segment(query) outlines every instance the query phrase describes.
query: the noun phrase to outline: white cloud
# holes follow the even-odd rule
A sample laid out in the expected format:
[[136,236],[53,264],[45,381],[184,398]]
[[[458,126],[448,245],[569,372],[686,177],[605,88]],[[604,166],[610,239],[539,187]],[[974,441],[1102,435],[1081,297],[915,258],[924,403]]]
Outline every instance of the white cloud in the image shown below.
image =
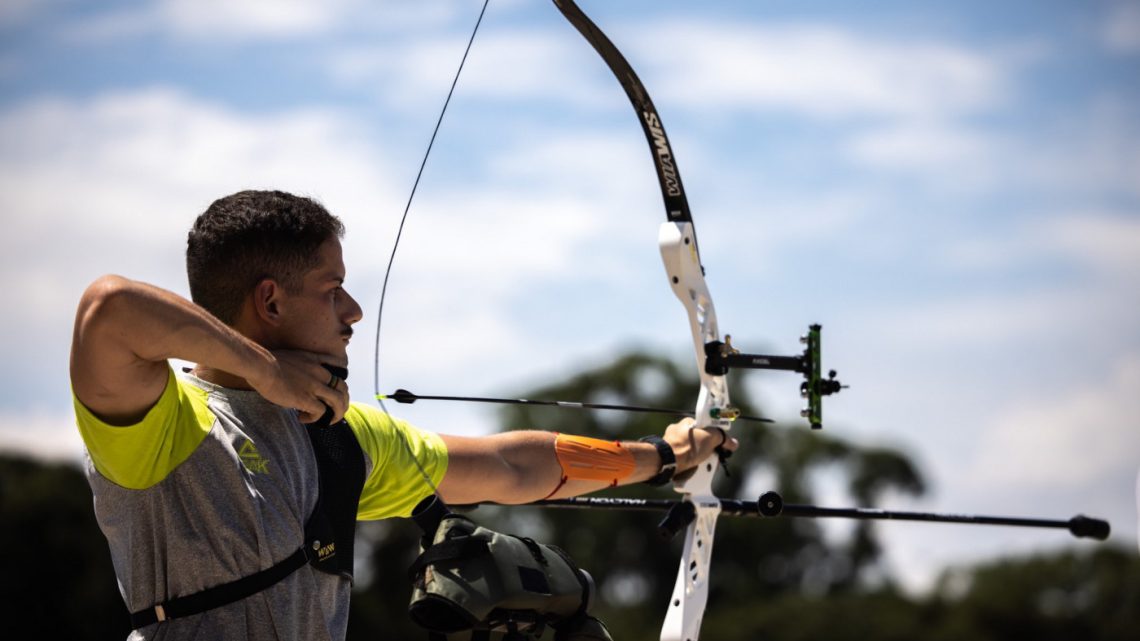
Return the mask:
[[46,459],[77,462],[83,459],[84,447],[74,421],[74,415],[70,413],[38,411],[19,413],[6,410],[0,413],[0,451],[16,452]]
[[1053,220],[1041,230],[1040,241],[1043,246],[1087,266],[1118,279],[1129,279],[1135,283],[1140,276],[1140,212],[1133,212],[1131,216],[1096,212],[1088,212]]
[[972,174],[969,182],[976,182],[989,173],[989,159],[1002,145],[1003,136],[994,133],[965,126],[927,120],[904,121],[889,127],[872,129],[857,134],[848,141],[850,155],[859,163],[889,169],[921,173],[935,173],[951,169],[955,170],[953,180],[958,184],[967,177],[963,174]]
[[[1140,321],[1140,268],[1136,263],[1135,224],[1071,220],[1051,225],[1041,233],[1031,233],[1025,244],[1002,239],[968,242],[950,249],[964,283],[976,283],[959,294],[931,291],[932,295],[897,292],[891,297],[904,296],[896,305],[881,305],[859,322],[866,332],[925,354],[927,358],[977,358],[1001,364],[1002,372],[1014,367],[1009,355],[1029,351],[1016,359],[1026,367],[1044,367],[1049,360],[1035,345],[1066,345],[1068,350],[1079,349],[1084,359],[1098,357],[1136,343],[1135,327]],[[1103,249],[1095,245],[1102,234],[1111,235],[1118,230],[1120,235],[1107,238]],[[1050,280],[1041,272],[1067,274]],[[1010,381],[1008,385],[1020,386],[1022,381]]]
[[[1136,443],[1118,416],[1135,416],[1135,358],[1108,374],[1103,348],[1134,353],[1138,314],[1135,211],[1106,209],[1105,198],[1140,194],[1140,158],[1133,106],[1122,97],[1076,112],[1067,103],[1043,103],[1057,119],[1030,133],[1022,131],[1020,59],[1000,51],[812,25],[757,28],[709,21],[632,24],[637,37],[619,42],[663,109],[681,108],[669,131],[685,143],[683,166],[711,180],[699,224],[723,318],[756,343],[766,338],[783,347],[820,309],[831,314],[828,359],[854,387],[829,405],[836,432],[910,438],[932,464],[947,509],[982,507],[969,501],[967,459],[938,450],[945,443],[972,452],[988,402],[1016,400],[987,425],[995,434],[983,447],[1080,448],[1088,457],[1066,473],[1095,489],[1099,466],[1123,468]],[[628,336],[662,338],[686,364],[691,358],[683,318],[663,285],[652,235],[660,209],[642,142],[609,72],[555,14],[538,29],[496,28],[503,5],[493,7],[458,90],[459,100],[480,99],[506,124],[492,145],[452,152],[487,183],[433,186],[419,197],[397,265],[385,321],[382,382],[424,392],[487,392],[553,379],[592,354],[598,362],[628,346]],[[368,139],[376,127],[323,107],[247,114],[175,89],[150,89],[86,99],[9,101],[0,113],[0,200],[9,232],[0,241],[0,269],[12,304],[0,319],[5,360],[31,364],[1,381],[10,390],[15,377],[47,384],[47,409],[0,407],[0,446],[70,457],[79,451],[66,396],[66,342],[77,293],[98,273],[115,270],[181,289],[183,241],[190,219],[213,198],[239,188],[276,186],[318,196],[348,223],[349,285],[368,313],[353,345],[353,396],[362,401],[370,390],[374,309],[382,268],[416,158],[398,157],[400,141]],[[474,16],[471,3],[383,3],[343,0],[323,6],[258,2],[239,6],[172,0],[79,26],[87,38],[148,34],[224,47],[237,41],[313,39],[314,50],[350,87],[375,87],[383,105],[437,110]],[[917,282],[948,264],[890,262],[899,248],[929,239],[888,212],[906,193],[892,173],[923,182],[1002,184],[1009,199],[1049,191],[1091,209],[994,238],[1011,219],[983,220],[986,243],[952,245],[961,264],[988,256],[988,266],[958,272],[969,278],[987,269],[1016,283],[1003,293],[975,281],[956,288],[900,291],[853,278],[836,306],[807,271],[779,283],[761,277],[790,253],[832,272],[850,252],[871,255]],[[772,151],[780,162],[833,152],[869,171],[852,187],[827,170],[777,189],[736,153],[713,153],[702,134],[737,114],[770,124],[773,111],[795,126],[832,127],[838,146],[799,141]],[[1014,535],[914,525],[883,531],[913,533],[902,568],[921,568]],[[494,427],[490,412],[468,406],[420,404],[390,409],[441,431],[479,433]],[[525,101],[603,110],[619,129],[540,128],[554,114]],[[1046,477],[1044,463],[1064,461],[1067,453],[1049,450],[1001,472],[1047,490],[1014,508],[1045,504],[1059,481]],[[1026,393],[1036,380],[1016,375],[1054,356],[1080,355],[1082,363],[1049,379],[1044,400]],[[798,409],[793,384],[781,378],[767,387],[773,403]],[[1088,267],[1078,282],[1044,283],[1058,266]],[[723,313],[747,299],[763,303],[755,316]],[[1106,432],[1114,447],[1092,440],[1100,423],[1115,421]],[[407,128],[402,115],[385,110],[376,119]],[[1015,491],[984,487],[998,504]],[[1019,126],[991,128],[993,115]],[[344,43],[377,41],[379,47],[353,48]]]
[[306,0],[247,0],[240,2],[228,2],[224,0],[162,0],[126,9],[114,9],[103,14],[85,17],[82,22],[72,24],[64,33],[68,38],[78,41],[96,42],[154,33],[189,39],[265,39],[294,38],[325,33],[349,17],[360,2],[356,0],[329,0],[317,3]]
[[68,26],[62,31],[66,39],[79,42],[102,42],[129,37],[157,34],[179,38],[221,40],[266,38],[271,39],[317,35],[328,31],[345,7],[345,0],[331,0],[327,5],[297,0],[252,0],[241,2],[226,2],[222,0],[164,0],[135,6],[125,10],[119,9],[89,17]]
[[976,112],[1004,102],[1009,80],[1008,62],[996,55],[989,55],[948,44],[891,41],[825,26],[791,25],[776,27],[754,27],[733,23],[689,22],[648,29],[635,45],[662,88],[656,90],[669,100],[701,109],[766,107],[790,110],[815,117],[914,116],[932,117]]
[[[975,113],[1004,103],[1017,56],[1006,53],[988,55],[950,44],[895,42],[829,27],[810,25],[760,27],[696,19],[682,23],[666,20],[638,27],[636,35],[619,43],[658,102],[688,107],[706,114],[731,109],[780,109],[815,118],[905,116],[940,117]],[[478,38],[461,81],[464,97],[487,96],[500,100],[549,100],[586,107],[611,104],[619,90],[594,53],[575,35],[555,24],[548,29],[517,31],[488,25]],[[380,45],[346,47],[329,56],[329,67],[336,76],[354,84],[396,78],[400,85],[377,84],[387,101],[399,100],[408,90],[418,94],[441,83],[440,76],[452,74],[463,44],[449,36],[435,41],[387,41]]]
[[[3,380],[18,407],[66,405],[66,351],[75,305],[84,287],[100,274],[112,272],[143,279],[177,291],[185,291],[182,257],[188,224],[215,197],[248,187],[280,187],[322,198],[358,233],[380,241],[392,233],[375,211],[395,208],[383,179],[388,173],[381,158],[358,140],[359,126],[335,113],[310,110],[271,116],[246,116],[171,90],[158,89],[79,100],[45,99],[21,103],[0,112],[0,202],[7,232],[0,238],[0,268],[11,305],[0,318],[0,354],[27,367]],[[34,389],[20,382],[24,380],[41,381]]]
[[1040,491],[1071,489],[1075,486],[1090,487],[1120,474],[1122,469],[1129,476],[1140,464],[1140,355],[1134,354],[1120,359],[1116,369],[1100,381],[1077,388],[1066,394],[1044,398],[1037,397],[1021,399],[988,421],[981,433],[977,459],[970,464],[963,476],[966,482],[978,487],[1014,485],[1024,490],[1030,486]]
[[[0,113],[0,134],[6,142],[0,154],[0,191],[6,216],[11,216],[11,231],[0,240],[4,271],[20,277],[11,279],[19,300],[34,301],[55,292],[69,298],[77,296],[75,278],[90,279],[104,271],[166,274],[165,286],[180,286],[183,281],[180,265],[185,233],[194,216],[218,196],[245,188],[279,186],[319,197],[332,193],[352,211],[367,211],[384,200],[382,161],[354,138],[353,125],[332,112],[307,111],[275,116],[247,117],[187,97],[175,91],[159,89],[126,94],[109,95],[89,101],[37,100]],[[52,306],[34,306],[5,317],[5,326],[15,317],[55,317],[62,311]]]
[[67,38],[82,42],[102,42],[119,38],[156,34],[180,39],[219,42],[309,38],[365,29],[373,35],[397,33],[411,29],[437,28],[452,21],[464,22],[475,17],[469,6],[457,1],[424,3],[374,2],[367,0],[244,0],[240,3],[221,0],[160,0],[85,17],[66,28],[63,33]]
[[[247,115],[168,89],[153,89],[80,100],[46,99],[23,103],[0,113],[0,192],[9,230],[0,241],[0,267],[14,304],[0,321],[5,358],[35,364],[19,377],[53,382],[40,398],[20,399],[19,403],[64,403],[66,343],[75,304],[84,286],[101,273],[118,272],[183,292],[182,252],[189,223],[214,197],[247,187],[277,187],[318,197],[346,221],[349,287],[369,312],[353,346],[354,390],[362,393],[370,388],[373,306],[405,189],[386,184],[389,162],[359,134],[364,127],[334,111],[311,109],[268,115]],[[634,200],[625,181],[606,180],[603,187],[584,191],[579,186],[620,173],[617,167],[642,149],[606,140],[568,135],[545,139],[533,164],[519,163],[521,141],[507,140],[486,154],[485,163],[497,177],[491,187],[451,184],[424,193],[414,209],[395,272],[386,323],[385,370],[429,380],[443,388],[475,390],[556,368],[572,355],[596,349],[616,331],[599,288],[616,289],[631,276],[630,261],[650,271],[649,282],[659,281],[652,230],[657,208],[643,218],[622,213]],[[518,309],[562,323],[567,309],[535,309],[534,299],[552,300],[561,285],[580,288],[579,310],[597,309],[571,336],[554,335],[520,317]],[[573,163],[552,162],[563,153],[579,160]],[[639,243],[639,255],[626,250],[628,242]],[[639,293],[622,290],[630,301]]]
[[1140,51],[1140,4],[1132,0],[1117,0],[1109,11],[1102,28],[1102,36],[1105,46],[1111,51],[1126,54],[1134,54]]
[[[511,295],[533,283],[574,273],[576,280],[599,270],[594,266],[577,264],[585,249],[607,233],[601,212],[581,212],[581,205],[571,202],[553,202],[478,193],[422,203],[413,214],[400,250],[401,270],[432,282],[444,283],[458,291],[446,292],[444,298],[454,304],[453,296],[469,287],[477,290],[480,297],[502,298]],[[430,292],[424,292],[428,299],[433,298]]]
[[1140,121],[1135,101],[1121,92],[1110,92],[1091,98],[1087,104],[1067,110],[1063,118],[1045,123],[1042,127],[1027,131],[1018,142],[999,158],[1010,169],[1002,176],[1018,182],[1023,186],[1039,189],[1081,191],[1091,194],[1118,192],[1134,198],[1140,197]]
[[0,26],[12,26],[27,22],[31,18],[40,13],[48,12],[61,4],[61,0],[4,0],[0,5]]
[[[456,92],[465,101],[475,98],[490,99],[499,104],[516,104],[521,100],[542,100],[577,106],[613,103],[609,92],[598,93],[597,84],[591,84],[590,67],[580,63],[591,53],[572,39],[557,36],[555,31],[530,29],[521,31],[488,27],[479,36],[466,63]],[[440,104],[458,65],[466,41],[446,34],[437,38],[393,39],[373,44],[342,47],[327,55],[327,67],[332,76],[348,86],[371,88],[383,104],[417,108],[424,96],[432,107]]]
[[1107,96],[1070,109],[1054,120],[1007,126],[969,124],[959,119],[904,118],[880,125],[852,130],[843,144],[849,157],[859,166],[908,175],[923,185],[935,186],[956,194],[986,190],[1068,193],[1114,190],[1140,197],[1140,130],[1136,126],[1135,106],[1116,96]]
[[1140,310],[1123,308],[1119,297],[1125,292],[1099,282],[1044,288],[1016,288],[1000,287],[995,291],[969,291],[963,294],[938,293],[932,297],[909,296],[896,306],[882,306],[870,315],[866,328],[885,340],[925,351],[928,357],[933,354],[956,354],[963,359],[968,352],[994,360],[1002,348],[1048,343],[1063,337],[1072,341],[1095,320],[1102,330],[1089,336],[1101,336],[1125,329]]
[[350,0],[326,0],[316,3],[306,0],[244,0],[240,2],[231,2],[224,0],[166,0],[158,4],[158,13],[168,29],[190,35],[215,37],[219,35],[242,34],[276,36],[320,32],[327,30],[337,17],[351,11],[356,3]]
[[[1134,350],[1094,375],[1065,371],[1070,384],[1062,388],[1034,389],[1011,380],[1006,386],[977,367],[974,381],[958,376],[939,389],[906,395],[923,397],[899,422],[912,430],[911,438],[922,444],[931,493],[922,499],[899,501],[887,507],[912,510],[1054,519],[1067,519],[1078,512],[1110,521],[1116,543],[1136,541],[1135,499],[1132,486],[1140,460],[1140,352]],[[913,590],[930,587],[940,567],[1009,555],[1022,555],[1074,544],[1066,532],[1034,529],[914,524],[881,525],[891,564]],[[1057,368],[1077,364],[1064,349],[1052,351]],[[992,394],[980,403],[970,391],[970,386],[993,386]],[[1046,376],[1030,367],[1023,367],[1024,377],[1032,380]],[[860,395],[868,393],[865,385],[858,385]],[[886,399],[893,388],[879,390]],[[937,380],[923,379],[927,385],[936,385]],[[870,416],[877,411],[868,403]],[[902,381],[893,390],[906,388]]]
[[960,236],[942,248],[941,259],[947,267],[964,274],[1025,269],[1037,264],[1069,265],[1107,277],[1104,285],[1140,279],[1140,212],[1097,210],[1078,210],[1070,212],[1044,214],[1024,218],[1021,224],[1001,233],[992,228],[983,229],[986,235],[970,237]]

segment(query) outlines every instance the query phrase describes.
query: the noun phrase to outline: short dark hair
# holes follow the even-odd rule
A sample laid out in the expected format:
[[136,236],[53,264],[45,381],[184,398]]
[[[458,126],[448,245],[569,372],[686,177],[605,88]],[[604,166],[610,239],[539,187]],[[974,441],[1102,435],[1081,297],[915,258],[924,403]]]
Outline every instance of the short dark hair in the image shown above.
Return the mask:
[[245,297],[258,283],[267,278],[275,280],[288,291],[295,292],[301,288],[303,276],[317,264],[319,246],[330,239],[343,237],[344,225],[315,200],[279,191],[258,191],[246,190],[216,200],[196,220],[189,234],[186,253],[187,271],[192,300],[225,323],[232,326],[236,321]]

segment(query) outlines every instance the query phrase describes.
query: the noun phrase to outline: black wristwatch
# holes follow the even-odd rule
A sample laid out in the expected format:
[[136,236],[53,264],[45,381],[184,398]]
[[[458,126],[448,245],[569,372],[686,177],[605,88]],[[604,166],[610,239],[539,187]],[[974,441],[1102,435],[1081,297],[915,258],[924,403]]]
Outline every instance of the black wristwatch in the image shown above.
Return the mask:
[[662,437],[655,435],[651,435],[640,438],[639,441],[652,444],[657,450],[661,460],[661,466],[658,474],[644,482],[649,485],[658,486],[664,485],[670,482],[675,474],[676,470],[676,458],[673,449]]

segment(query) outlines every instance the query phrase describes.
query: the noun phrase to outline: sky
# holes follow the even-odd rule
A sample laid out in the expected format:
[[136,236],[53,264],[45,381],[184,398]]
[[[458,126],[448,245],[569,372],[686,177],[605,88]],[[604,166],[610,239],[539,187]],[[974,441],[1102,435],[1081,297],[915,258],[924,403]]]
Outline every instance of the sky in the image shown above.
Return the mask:
[[[583,8],[612,38],[644,81],[669,133],[689,198],[720,326],[744,351],[792,354],[808,323],[822,323],[824,362],[852,387],[825,403],[825,429],[834,437],[900,448],[919,462],[931,485],[923,498],[888,497],[893,508],[1067,518],[1079,512],[1111,519],[1116,543],[1137,544],[1136,476],[1140,463],[1140,58],[1140,1],[1130,0],[980,2],[583,1]],[[75,306],[84,288],[100,274],[117,273],[187,294],[182,255],[188,226],[215,198],[246,188],[277,188],[317,198],[346,223],[347,286],[367,312],[350,349],[353,398],[368,402],[375,390],[376,312],[384,269],[416,170],[481,4],[477,0],[422,2],[263,0],[165,0],[135,1],[1,0],[0,13],[0,264],[7,307],[0,317],[0,449],[80,461],[83,449],[72,422],[67,356]],[[655,242],[664,211],[644,138],[623,92],[599,57],[549,3],[532,0],[492,1],[448,111],[408,220],[388,289],[380,346],[379,388],[441,394],[512,395],[637,348],[692,362],[686,317],[667,286]],[[891,567],[919,589],[949,563],[1056,549],[1073,543],[1063,532],[890,523],[881,527]],[[398,413],[431,430],[475,435],[495,429],[494,411],[479,407],[419,403]],[[800,405],[794,376],[754,372],[746,382],[769,416],[795,422]],[[831,489],[822,498],[840,505],[847,498]]]

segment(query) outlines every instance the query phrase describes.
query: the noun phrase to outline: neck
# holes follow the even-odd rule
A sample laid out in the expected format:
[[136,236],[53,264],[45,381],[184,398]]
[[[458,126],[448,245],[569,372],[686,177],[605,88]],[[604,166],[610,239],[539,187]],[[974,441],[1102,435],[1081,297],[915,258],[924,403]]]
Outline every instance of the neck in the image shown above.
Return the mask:
[[242,377],[211,367],[201,365],[197,365],[192,369],[191,373],[198,378],[222,387],[241,390],[253,390],[252,386]]

